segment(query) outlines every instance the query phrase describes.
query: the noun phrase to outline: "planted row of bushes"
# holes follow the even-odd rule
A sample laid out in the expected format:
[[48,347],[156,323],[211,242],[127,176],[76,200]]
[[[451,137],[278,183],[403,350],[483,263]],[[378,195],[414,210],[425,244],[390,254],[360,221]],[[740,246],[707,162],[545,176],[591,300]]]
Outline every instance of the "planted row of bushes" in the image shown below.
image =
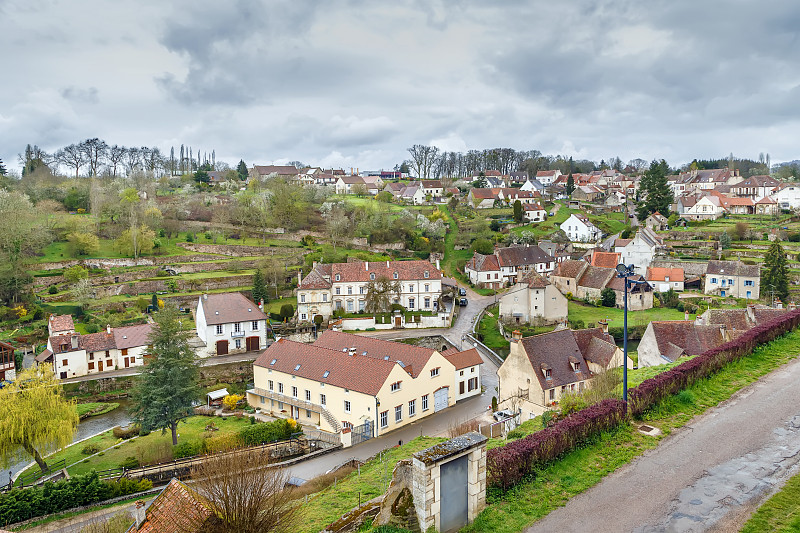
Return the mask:
[[661,401],[722,369],[728,364],[750,354],[757,346],[770,342],[800,325],[800,309],[779,316],[746,331],[738,338],[706,352],[644,382],[629,391],[629,408],[627,414],[625,403],[615,399],[604,400],[579,411],[558,422],[553,426],[501,447],[488,450],[487,455],[488,485],[506,490],[522,480],[536,469],[570,451],[595,436],[622,424],[629,414],[638,417]]
[[288,440],[292,434],[301,431],[300,427],[294,420],[280,419],[270,422],[253,423],[242,428],[236,434],[225,437],[222,442],[209,443],[210,438],[183,442],[173,449],[173,455],[174,459],[189,457],[220,451],[218,448],[234,448],[254,446],[277,441]]
[[83,506],[116,497],[152,489],[152,482],[146,480],[138,481],[125,478],[115,482],[108,482],[100,480],[96,471],[83,476],[75,476],[68,480],[64,480],[53,483],[45,483],[41,486],[22,489],[15,488],[0,495],[0,524],[7,525],[66,510],[71,508]]

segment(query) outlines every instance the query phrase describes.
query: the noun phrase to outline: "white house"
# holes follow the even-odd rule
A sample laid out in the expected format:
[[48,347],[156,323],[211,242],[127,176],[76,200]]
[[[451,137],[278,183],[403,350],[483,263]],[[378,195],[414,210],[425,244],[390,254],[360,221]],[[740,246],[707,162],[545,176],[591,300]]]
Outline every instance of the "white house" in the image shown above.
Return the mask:
[[353,187],[360,185],[363,186],[364,192],[367,192],[367,185],[362,177],[358,176],[339,176],[335,184],[335,190],[336,194],[351,194],[353,191]]
[[748,265],[740,261],[724,261],[710,260],[707,267],[703,293],[708,294],[717,294],[723,297],[758,299],[760,295],[760,267],[756,264]]
[[544,185],[536,179],[531,180],[529,178],[520,188],[520,190],[526,191],[543,193],[545,189]]
[[663,239],[652,230],[645,227],[638,230],[634,238],[630,239],[617,239],[615,242],[614,252],[620,253],[620,262],[626,265],[634,264],[636,274],[645,275],[647,269],[658,251],[664,247]]
[[455,373],[455,400],[457,401],[481,394],[481,387],[480,366],[483,362],[481,357],[476,348],[472,348],[467,350],[450,354],[444,354],[445,359],[453,365]]
[[594,225],[586,216],[581,213],[576,214],[574,212],[567,220],[560,225],[560,229],[565,232],[569,239],[574,242],[596,242],[601,238],[602,234],[601,230]]
[[414,205],[419,205],[423,204],[426,200],[426,196],[424,191],[422,187],[416,186],[408,186],[401,190],[398,196],[399,199],[405,201]]
[[725,210],[719,197],[717,196],[709,195],[701,198],[684,212],[683,215],[688,218],[695,220],[714,220],[723,214]]
[[524,218],[531,222],[540,222],[546,220],[547,213],[545,209],[538,203],[532,204],[523,204]]
[[433,197],[439,197],[443,195],[444,187],[440,180],[422,180],[421,182],[424,194]]
[[240,293],[220,293],[218,294],[204,294],[199,298],[195,318],[197,336],[206,344],[206,349],[200,352],[201,356],[223,355],[260,350],[267,344],[267,315],[255,304]]
[[666,292],[671,289],[675,291],[684,291],[684,286],[685,276],[683,268],[647,267],[647,272],[646,279],[653,289],[658,292]]
[[537,245],[520,245],[496,249],[493,255],[483,255],[476,252],[470,260],[465,264],[465,273],[469,278],[471,283],[477,286],[498,289],[508,284],[512,284],[529,272],[536,272],[542,274],[546,274],[554,270],[556,265],[556,260]]
[[776,201],[780,209],[800,209],[800,184],[794,183],[785,183],[775,189],[771,197]]
[[537,171],[536,179],[545,187],[552,185],[562,174],[560,170],[556,169],[557,170],[543,170]]

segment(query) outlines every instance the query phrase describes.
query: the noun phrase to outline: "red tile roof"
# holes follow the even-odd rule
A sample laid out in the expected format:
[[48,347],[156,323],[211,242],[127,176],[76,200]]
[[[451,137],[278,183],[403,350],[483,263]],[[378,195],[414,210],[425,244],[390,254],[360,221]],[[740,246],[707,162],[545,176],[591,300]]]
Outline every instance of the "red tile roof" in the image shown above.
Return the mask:
[[484,200],[489,199],[494,199],[497,197],[497,193],[493,189],[485,188],[474,188],[470,191],[474,199]]
[[240,293],[221,293],[204,295],[200,297],[200,303],[202,307],[207,325],[212,325],[259,320],[264,320],[268,317],[255,304]]
[[398,342],[387,341],[369,337],[328,330],[321,334],[313,345],[339,351],[346,349],[356,348],[356,353],[364,357],[393,362],[401,362],[403,366],[413,377],[417,377],[435,351],[430,349]]
[[668,277],[670,282],[682,282],[685,280],[683,268],[647,267],[646,278],[649,281],[664,281]]
[[548,284],[547,280],[535,271],[531,271],[517,281],[521,283],[527,284],[529,288],[546,288]]
[[70,332],[75,330],[73,319],[71,315],[51,315],[49,322],[48,327],[51,333],[62,332]]
[[332,285],[330,281],[326,279],[319,269],[315,268],[303,279],[297,289],[304,289],[308,290],[315,289],[329,289]]
[[85,335],[81,335],[78,337],[79,343],[79,348],[91,352],[105,351],[115,349],[116,347],[114,335],[104,331],[96,333]]
[[465,267],[477,272],[489,272],[500,271],[500,266],[496,256],[494,255],[485,255],[475,252],[472,258],[467,263]]
[[614,277],[616,270],[609,268],[595,267],[590,265],[585,271],[578,282],[578,285],[583,287],[601,289],[605,287]]
[[176,479],[172,480],[146,508],[146,517],[139,527],[133,526],[129,531],[141,533],[164,533],[178,531],[190,533],[204,531],[203,524],[212,516],[212,512],[205,501],[198,494]]
[[[369,262],[357,261],[345,263],[331,263],[331,281],[336,282],[336,276],[339,275],[339,282],[367,282],[371,280],[370,274],[375,274],[375,278],[385,277],[391,280],[396,279],[402,281],[420,281],[442,279],[441,271],[428,261],[422,260],[413,260],[409,261],[373,261]],[[393,277],[396,272],[398,277]]]
[[591,265],[596,267],[615,268],[620,262],[621,253],[609,252],[605,252],[594,250],[591,257]]
[[458,370],[478,365],[483,364],[483,360],[475,347],[467,350],[446,355],[444,356],[450,363],[454,365],[455,369]]
[[576,260],[566,260],[558,264],[552,274],[554,276],[569,278],[577,278],[585,268],[589,267],[588,262]]
[[309,345],[280,338],[259,356],[254,365],[301,377],[329,385],[352,390],[373,396],[377,394],[386,381],[390,373],[397,363],[392,360],[385,360],[381,357],[367,356],[362,355],[364,350],[357,350],[353,356],[349,354],[350,345],[344,347],[347,351],[322,345],[313,344]]
[[525,245],[523,246],[515,246],[500,248],[495,251],[500,267],[506,267],[531,265],[554,262],[554,258],[545,252],[538,245]]
[[254,168],[259,175],[269,175],[273,174],[284,175],[295,175],[299,173],[297,168],[291,165],[268,165],[266,166],[254,165]]

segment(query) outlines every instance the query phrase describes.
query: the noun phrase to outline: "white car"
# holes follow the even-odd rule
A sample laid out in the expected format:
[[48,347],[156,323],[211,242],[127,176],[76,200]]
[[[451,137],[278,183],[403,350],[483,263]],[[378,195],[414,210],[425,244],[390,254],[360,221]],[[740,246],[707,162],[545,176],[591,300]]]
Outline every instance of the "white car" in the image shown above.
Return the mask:
[[493,412],[493,417],[496,421],[500,421],[508,419],[513,417],[513,413],[509,410],[505,409],[507,410],[501,410],[494,413]]

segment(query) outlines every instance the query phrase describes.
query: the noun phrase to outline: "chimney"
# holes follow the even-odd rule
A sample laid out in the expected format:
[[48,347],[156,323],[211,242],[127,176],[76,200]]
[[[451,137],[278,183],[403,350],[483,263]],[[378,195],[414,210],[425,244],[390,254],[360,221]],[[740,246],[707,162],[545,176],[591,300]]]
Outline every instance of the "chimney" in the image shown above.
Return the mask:
[[512,337],[511,342],[516,342],[521,341],[522,337],[521,331],[519,330],[514,330],[512,333]]
[[106,330],[107,334],[111,335],[111,328],[110,324],[107,324]]
[[139,500],[135,502],[134,514],[134,518],[137,528],[143,523],[146,517],[145,509],[146,505],[144,500]]
[[609,328],[609,324],[607,320],[598,320],[597,323],[602,329],[604,333],[608,334]]
[[368,264],[369,266],[369,262],[367,261],[364,262],[365,267],[365,271],[368,271],[369,269]]
[[262,298],[259,303],[259,309],[263,311],[264,307],[264,299]]
[[302,270],[298,270],[298,284],[299,286],[302,282]]
[[390,261],[388,260],[387,259],[386,264],[387,268],[391,267],[390,266]]
[[438,259],[436,259],[436,266],[437,270],[440,270],[440,260]]
[[78,340],[79,340],[77,335],[72,335],[71,340],[71,345],[72,349],[77,349],[78,347]]
[[689,314],[688,310],[685,310],[685,315],[684,320],[687,321],[689,320]]

